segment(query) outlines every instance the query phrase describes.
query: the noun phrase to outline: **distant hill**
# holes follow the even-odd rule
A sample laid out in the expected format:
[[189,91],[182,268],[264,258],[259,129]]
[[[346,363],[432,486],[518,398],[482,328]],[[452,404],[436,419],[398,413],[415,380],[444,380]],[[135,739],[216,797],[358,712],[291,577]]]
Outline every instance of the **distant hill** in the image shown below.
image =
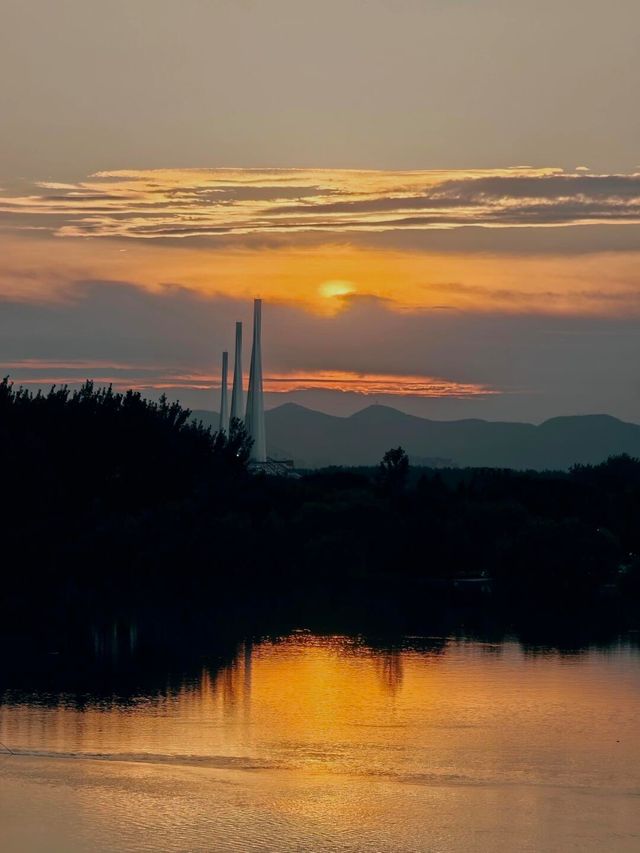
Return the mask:
[[[406,414],[390,407],[373,405],[345,418],[330,415],[289,403],[266,412],[268,452],[271,456],[293,458],[297,467],[321,467],[329,465],[369,465],[377,463],[387,449],[401,444],[415,464],[502,467],[544,469],[565,469],[576,463],[598,463],[612,455],[624,453],[640,457],[640,425],[627,423],[607,415],[594,415],[555,417],[539,425],[514,422],[495,422],[473,419],[450,421],[430,420]],[[196,410],[192,416],[213,427],[217,425],[217,413]]]

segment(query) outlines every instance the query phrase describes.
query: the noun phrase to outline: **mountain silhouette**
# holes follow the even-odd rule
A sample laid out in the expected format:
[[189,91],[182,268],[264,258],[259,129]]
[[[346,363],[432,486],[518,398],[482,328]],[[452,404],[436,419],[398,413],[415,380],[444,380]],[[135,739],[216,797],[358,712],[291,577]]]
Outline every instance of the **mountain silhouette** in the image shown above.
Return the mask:
[[[415,465],[441,465],[507,467],[519,469],[566,469],[577,463],[587,464],[601,462],[609,456],[624,453],[640,457],[640,425],[625,422],[608,415],[587,415],[556,417],[537,425],[515,422],[496,422],[473,419],[437,421],[406,414],[388,406],[374,405],[365,408],[348,417],[331,416],[290,402],[266,412],[268,454],[274,457],[293,459],[297,467],[321,467],[331,465],[376,465],[386,450],[401,444]],[[218,415],[209,411],[193,411],[193,417],[210,426],[217,427]]]

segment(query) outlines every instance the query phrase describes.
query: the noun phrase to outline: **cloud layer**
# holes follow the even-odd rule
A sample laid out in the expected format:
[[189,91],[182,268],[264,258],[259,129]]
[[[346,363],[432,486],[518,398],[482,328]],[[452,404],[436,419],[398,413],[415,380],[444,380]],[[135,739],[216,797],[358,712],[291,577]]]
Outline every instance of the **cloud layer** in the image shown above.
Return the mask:
[[5,191],[0,195],[0,211],[7,229],[44,230],[61,237],[102,237],[148,239],[178,239],[331,232],[336,233],[447,229],[473,225],[487,228],[540,227],[613,223],[640,224],[640,174],[593,175],[580,170],[570,174],[557,169],[520,168],[458,171],[400,171],[216,169],[102,171],[75,183],[40,182],[22,193]]
[[[185,391],[207,392],[221,389],[221,379],[219,374],[193,368],[186,372],[169,365],[159,364],[149,368],[141,365],[84,360],[61,361],[54,359],[26,359],[4,362],[1,368],[15,378],[18,384],[28,386],[75,385],[89,378],[101,385],[111,385],[118,390],[163,391],[177,393]],[[362,373],[348,370],[299,370],[275,373],[267,372],[264,377],[264,389],[267,394],[282,395],[312,391],[335,392],[366,396],[429,398],[461,398],[499,394],[498,390],[476,383],[463,383],[436,377],[415,375]],[[248,387],[248,374],[244,375],[244,387]]]
[[397,172],[241,169],[100,172],[86,180],[5,187],[0,195],[0,361],[17,381],[37,385],[92,379],[178,397],[190,405],[214,408],[221,350],[230,348],[234,319],[250,320],[251,298],[260,295],[265,301],[266,392],[272,405],[289,399],[343,412],[374,398],[424,414],[535,419],[562,412],[607,411],[640,421],[638,379],[640,175],[600,175],[522,168],[495,170]]

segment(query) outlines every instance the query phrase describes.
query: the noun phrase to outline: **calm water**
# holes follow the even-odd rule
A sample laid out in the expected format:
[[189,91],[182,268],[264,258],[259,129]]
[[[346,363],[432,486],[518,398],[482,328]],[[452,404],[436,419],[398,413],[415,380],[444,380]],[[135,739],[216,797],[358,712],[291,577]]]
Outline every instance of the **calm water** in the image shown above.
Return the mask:
[[637,647],[626,642],[569,655],[547,650],[525,652],[516,641],[491,644],[442,638],[407,638],[394,649],[371,648],[355,638],[300,635],[242,646],[230,663],[138,689],[129,680],[125,691],[114,680],[113,695],[6,688],[0,695],[0,739],[6,748],[0,759],[0,847],[3,851],[148,850],[175,851],[325,850],[332,851],[441,851],[640,850],[640,657]]

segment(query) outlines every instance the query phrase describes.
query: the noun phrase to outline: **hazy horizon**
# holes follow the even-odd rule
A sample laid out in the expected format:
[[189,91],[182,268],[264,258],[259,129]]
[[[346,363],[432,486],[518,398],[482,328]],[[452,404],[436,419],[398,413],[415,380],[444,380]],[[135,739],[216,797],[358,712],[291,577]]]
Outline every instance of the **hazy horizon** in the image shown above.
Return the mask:
[[[286,406],[296,406],[320,414],[327,414],[334,417],[348,418],[368,409],[377,407],[393,409],[400,413],[429,420],[444,421],[467,420],[471,418],[462,415],[449,417],[442,415],[428,414],[412,411],[406,400],[401,398],[399,402],[392,401],[388,402],[364,400],[366,401],[339,400],[343,405],[338,411],[330,411],[327,407],[304,400],[265,400],[265,412],[271,411]],[[513,423],[529,423],[537,425],[556,418],[589,417],[615,417],[606,412],[563,413],[537,420],[513,419]],[[217,417],[219,413],[215,407],[200,407],[195,405],[187,407],[196,412],[206,412]],[[491,422],[506,421],[502,418],[481,417],[476,419]],[[627,421],[631,423],[639,423],[635,421]],[[624,421],[622,417],[618,420]]]

